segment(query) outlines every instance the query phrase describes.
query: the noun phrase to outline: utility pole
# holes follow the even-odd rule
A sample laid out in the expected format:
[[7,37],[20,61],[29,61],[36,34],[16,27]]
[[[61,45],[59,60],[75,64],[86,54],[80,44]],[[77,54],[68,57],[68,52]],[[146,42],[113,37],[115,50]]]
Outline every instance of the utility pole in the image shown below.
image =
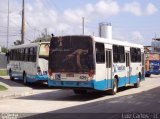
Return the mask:
[[84,17],[82,17],[82,35],[84,35]]
[[9,37],[9,19],[10,19],[9,15],[9,11],[10,11],[9,7],[10,3],[9,5],[9,0],[8,1],[8,14],[7,27],[7,48],[8,50]]
[[24,39],[25,25],[25,11],[24,13],[25,5],[24,0],[22,2],[22,23],[21,36],[21,44],[24,44]]

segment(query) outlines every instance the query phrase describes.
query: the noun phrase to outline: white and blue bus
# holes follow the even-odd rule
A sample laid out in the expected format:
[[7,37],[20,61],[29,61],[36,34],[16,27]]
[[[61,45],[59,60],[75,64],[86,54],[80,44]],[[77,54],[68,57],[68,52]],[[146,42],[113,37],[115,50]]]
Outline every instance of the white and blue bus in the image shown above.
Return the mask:
[[64,87],[73,89],[75,93],[86,93],[90,89],[98,90],[103,91],[110,90],[110,94],[116,94],[119,87],[127,86],[128,84],[132,84],[136,87],[139,87],[141,81],[144,77],[144,47],[141,45],[124,42],[115,40],[111,40],[92,36],[62,36],[58,37],[53,37],[50,43],[49,66],[49,76],[48,85],[57,87],[64,88]]
[[41,43],[36,43],[26,44],[14,46],[9,49],[8,56],[9,62],[7,67],[9,72],[10,79],[12,80],[16,79],[23,80],[23,82],[24,84],[36,82],[38,81],[47,82],[48,78],[48,63],[49,51],[49,47],[50,43],[48,42],[39,42]]

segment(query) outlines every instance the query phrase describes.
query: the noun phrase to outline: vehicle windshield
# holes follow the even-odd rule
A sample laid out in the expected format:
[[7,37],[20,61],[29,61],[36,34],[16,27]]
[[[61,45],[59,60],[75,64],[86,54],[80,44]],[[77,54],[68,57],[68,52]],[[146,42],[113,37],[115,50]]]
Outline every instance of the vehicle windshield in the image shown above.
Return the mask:
[[95,66],[93,56],[93,45],[92,38],[88,36],[65,36],[63,37],[53,37],[51,41],[50,48],[49,66],[50,69],[54,72],[74,72],[78,73],[82,72],[84,73],[95,69]]
[[40,47],[39,52],[39,56],[40,58],[44,58],[48,59],[49,55],[49,48],[50,44],[48,43],[43,43],[45,44],[41,44]]

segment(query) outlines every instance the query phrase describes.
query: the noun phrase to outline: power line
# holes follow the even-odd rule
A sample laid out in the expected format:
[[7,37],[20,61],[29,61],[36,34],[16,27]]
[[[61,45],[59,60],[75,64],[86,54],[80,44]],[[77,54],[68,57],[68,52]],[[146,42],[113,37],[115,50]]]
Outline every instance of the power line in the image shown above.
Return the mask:
[[7,28],[7,48],[8,48],[9,36],[9,17],[10,19],[9,14],[9,9],[10,11],[9,7],[10,3],[9,5],[9,0],[8,1],[8,15]]

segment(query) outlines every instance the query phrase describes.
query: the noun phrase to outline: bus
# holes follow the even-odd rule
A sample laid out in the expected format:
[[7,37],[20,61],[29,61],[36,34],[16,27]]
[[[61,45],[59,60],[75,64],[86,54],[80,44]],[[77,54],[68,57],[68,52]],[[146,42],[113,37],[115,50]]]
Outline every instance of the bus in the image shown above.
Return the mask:
[[145,61],[145,75],[146,77],[150,77],[151,74],[155,74],[156,75],[160,74],[160,57],[159,53],[151,53],[147,52],[149,53],[145,53],[146,58]]
[[48,85],[60,88],[68,88],[72,89],[77,94],[81,94],[85,93],[89,90],[109,91],[112,94],[116,94],[119,87],[127,86],[132,84],[136,87],[139,87],[140,83],[144,78],[144,47],[141,45],[115,40],[106,39],[98,37],[90,36],[82,36],[74,35],[72,36],[61,36],[53,37],[50,42],[49,65],[49,71],[48,69],[49,74]]
[[49,47],[50,43],[48,42],[42,42],[38,43],[34,43],[19,45],[11,47],[8,52],[8,56],[9,62],[7,66],[8,72],[9,72],[10,80],[19,79],[19,80],[23,80],[23,83],[26,84],[36,82],[38,81],[43,82],[47,82],[48,78],[48,63],[49,51]]

